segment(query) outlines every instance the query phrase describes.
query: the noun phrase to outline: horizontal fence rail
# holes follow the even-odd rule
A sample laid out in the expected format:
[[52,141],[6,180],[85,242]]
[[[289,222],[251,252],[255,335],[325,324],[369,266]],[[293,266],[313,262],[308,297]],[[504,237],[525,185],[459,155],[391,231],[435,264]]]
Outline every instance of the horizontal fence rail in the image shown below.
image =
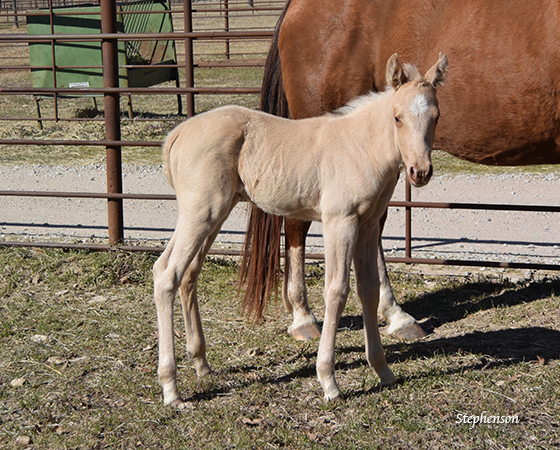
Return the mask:
[[[467,203],[423,202],[415,201],[390,201],[389,207],[477,210],[539,212],[560,213],[560,206],[533,205],[493,204]],[[392,263],[419,264],[482,267],[548,270],[555,271],[560,270],[560,265],[494,261],[482,261],[428,258],[415,258],[408,256],[404,257],[386,257],[386,261]],[[175,195],[152,194],[120,194],[81,192],[29,191],[0,191],[0,196],[29,197],[73,198],[112,199],[141,200],[176,200]],[[70,248],[81,249],[100,249],[107,250],[113,248],[130,251],[152,251],[159,252],[163,251],[164,247],[131,246],[123,245],[116,246],[92,244],[75,244]],[[212,249],[210,255],[221,255],[238,256],[242,253],[238,250],[230,249],[226,250]],[[55,248],[64,248],[67,244],[39,243],[25,243],[25,245]],[[325,259],[323,253],[308,253],[305,258],[317,260]],[[0,246],[19,246],[21,242],[0,242]],[[412,237],[407,236],[408,241]]]
[[503,211],[514,211],[537,212],[560,212],[560,206],[536,205],[497,204],[471,203],[461,203],[431,202],[409,201],[391,201],[388,206],[397,207],[410,207],[421,208],[444,209],[482,210]]
[[[20,197],[86,199],[106,200],[108,205],[107,217],[108,243],[23,242],[6,240],[0,242],[0,246],[21,246],[99,250],[119,249],[129,251],[163,251],[160,246],[130,245],[124,241],[123,202],[134,200],[149,201],[174,201],[176,196],[160,194],[122,193],[122,147],[161,147],[162,140],[132,140],[121,137],[121,123],[178,121],[195,114],[195,100],[205,96],[258,95],[261,86],[205,85],[196,81],[205,71],[262,69],[275,22],[284,5],[284,1],[216,1],[204,2],[172,0],[167,11],[117,11],[116,0],[100,0],[92,5],[99,5],[100,12],[76,11],[68,6],[92,6],[89,0],[17,0],[0,3],[0,74],[21,73],[28,77],[32,71],[45,70],[53,74],[54,86],[32,87],[30,82],[26,83],[11,79],[5,83],[0,78],[0,98],[32,97],[37,103],[36,111],[40,113],[39,99],[53,100],[52,115],[25,116],[20,112],[0,118],[0,123],[37,122],[41,130],[44,122],[105,122],[105,135],[95,139],[39,137],[13,136],[0,138],[0,145],[15,153],[25,146],[49,146],[105,148],[107,157],[107,192],[73,192],[38,190],[0,190],[0,197]],[[560,206],[435,202],[411,201],[409,185],[405,194],[406,201],[390,201],[390,208],[405,208],[405,257],[386,257],[387,262],[403,263],[527,269],[560,270],[560,265],[513,262],[426,258],[413,258],[412,253],[412,213],[413,208],[469,210],[513,211],[559,213]],[[123,43],[164,42],[174,46],[174,60],[154,64],[153,68],[177,71],[176,85],[120,86],[121,71],[146,68],[145,64],[116,59]],[[68,18],[80,15],[87,17],[99,16],[101,21],[100,33],[91,32],[58,34],[51,25],[51,33],[25,34],[28,18],[64,16]],[[165,14],[172,18],[173,32],[117,32],[114,22],[118,15],[132,17],[137,14]],[[85,61],[80,65],[57,63],[55,56],[60,46],[78,43],[98,44],[104,53],[102,65]],[[142,96],[177,96],[179,113],[156,117],[134,117],[133,100]],[[60,102],[69,98],[90,98],[103,97],[103,114],[92,117],[69,117],[61,112]],[[96,87],[60,87],[55,80],[64,70],[103,70],[103,85]],[[46,43],[52,55],[51,64],[26,64],[29,45]],[[210,255],[240,255],[238,249],[211,249]],[[265,43],[263,49],[236,48],[247,43]],[[122,111],[119,101],[127,97],[129,105],[128,116]],[[321,259],[325,256],[320,253],[307,254],[308,259]],[[259,25],[248,25],[255,17],[260,18]],[[182,113],[182,99],[186,100],[186,114]],[[21,50],[9,53],[1,50],[10,48]],[[2,28],[3,24],[10,24],[13,28]]]

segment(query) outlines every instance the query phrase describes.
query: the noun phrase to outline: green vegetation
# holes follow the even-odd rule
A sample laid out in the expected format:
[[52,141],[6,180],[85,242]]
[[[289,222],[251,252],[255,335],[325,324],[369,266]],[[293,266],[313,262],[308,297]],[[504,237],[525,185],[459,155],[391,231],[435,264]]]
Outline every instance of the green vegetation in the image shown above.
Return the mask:
[[554,174],[560,174],[560,165],[547,165],[525,166],[514,167],[502,166],[488,166],[469,162],[461,160],[443,151],[433,151],[432,158],[436,174],[451,175],[478,175],[482,176],[486,175],[507,174],[531,174],[535,175]]
[[[0,248],[0,447],[7,449],[31,448],[42,449],[144,448],[148,449],[223,448],[338,448],[342,449],[363,448],[552,448],[559,445],[560,395],[558,355],[560,286],[558,279],[512,280],[496,277],[424,275],[408,267],[392,266],[393,285],[405,308],[422,320],[423,326],[432,333],[422,342],[406,343],[383,337],[389,363],[400,380],[392,389],[378,389],[377,378],[365,363],[360,308],[353,293],[342,320],[337,343],[337,376],[346,398],[325,405],[315,373],[317,342],[295,342],[284,332],[290,323],[279,304],[273,304],[262,327],[243,320],[236,296],[236,263],[228,259],[209,259],[199,282],[199,297],[210,363],[215,373],[199,380],[185,352],[181,309],[176,305],[176,336],[180,390],[192,407],[180,412],[163,406],[157,378],[157,327],[151,291],[151,267],[157,255],[116,252],[83,252]],[[321,318],[323,265],[313,264],[308,267],[311,305]],[[457,423],[458,414],[478,416],[484,412],[488,416],[519,416],[517,424],[479,424]]]

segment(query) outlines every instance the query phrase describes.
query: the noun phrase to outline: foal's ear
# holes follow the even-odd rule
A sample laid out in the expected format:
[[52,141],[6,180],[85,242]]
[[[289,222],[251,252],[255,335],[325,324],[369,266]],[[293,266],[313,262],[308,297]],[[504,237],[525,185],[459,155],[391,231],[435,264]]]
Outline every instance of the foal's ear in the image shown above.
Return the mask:
[[426,80],[436,89],[440,86],[444,84],[447,76],[449,65],[446,55],[440,52],[438,61],[433,67],[429,69],[425,76]]
[[405,83],[407,79],[405,74],[398,60],[398,54],[394,53],[389,59],[387,63],[386,72],[386,80],[387,86],[393,87],[395,90]]

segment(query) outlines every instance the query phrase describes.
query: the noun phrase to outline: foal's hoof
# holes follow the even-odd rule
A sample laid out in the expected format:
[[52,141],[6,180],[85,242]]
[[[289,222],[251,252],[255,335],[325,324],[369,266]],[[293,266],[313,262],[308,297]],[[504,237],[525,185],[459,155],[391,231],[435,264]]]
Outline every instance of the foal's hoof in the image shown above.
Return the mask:
[[295,339],[299,341],[306,341],[311,340],[315,338],[318,338],[322,335],[318,327],[315,323],[308,323],[298,327],[294,329],[289,329],[288,331],[292,336]]
[[394,385],[398,384],[398,380],[391,372],[391,377],[381,380],[380,378],[380,381],[379,386],[384,388],[387,387],[396,386]]
[[428,335],[417,323],[413,323],[409,325],[399,329],[392,333],[393,337],[403,340],[418,340]]
[[195,366],[196,372],[198,377],[204,377],[209,375],[213,373],[208,363],[202,364],[197,364],[195,361]]
[[334,385],[329,388],[330,387],[326,387],[324,391],[324,395],[323,399],[325,403],[336,404],[342,401],[343,399],[342,394],[340,390],[337,385]]
[[338,393],[335,397],[331,397],[326,395],[324,397],[324,403],[328,403],[330,405],[339,405],[343,403],[344,402],[344,398],[341,393]]
[[177,399],[172,401],[169,405],[170,406],[175,409],[180,410],[189,410],[193,409],[193,405],[184,401],[180,398]]

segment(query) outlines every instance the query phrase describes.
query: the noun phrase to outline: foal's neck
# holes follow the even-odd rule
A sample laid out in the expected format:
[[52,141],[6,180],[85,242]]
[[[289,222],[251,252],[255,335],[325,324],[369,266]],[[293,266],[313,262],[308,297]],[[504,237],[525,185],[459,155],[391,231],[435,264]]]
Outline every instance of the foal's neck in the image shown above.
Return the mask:
[[394,121],[393,112],[394,91],[391,89],[380,94],[367,103],[348,114],[337,119],[337,127],[332,131],[344,135],[350,133],[353,141],[358,144],[356,150],[371,157],[375,163],[386,163],[400,165],[403,161],[395,141]]

